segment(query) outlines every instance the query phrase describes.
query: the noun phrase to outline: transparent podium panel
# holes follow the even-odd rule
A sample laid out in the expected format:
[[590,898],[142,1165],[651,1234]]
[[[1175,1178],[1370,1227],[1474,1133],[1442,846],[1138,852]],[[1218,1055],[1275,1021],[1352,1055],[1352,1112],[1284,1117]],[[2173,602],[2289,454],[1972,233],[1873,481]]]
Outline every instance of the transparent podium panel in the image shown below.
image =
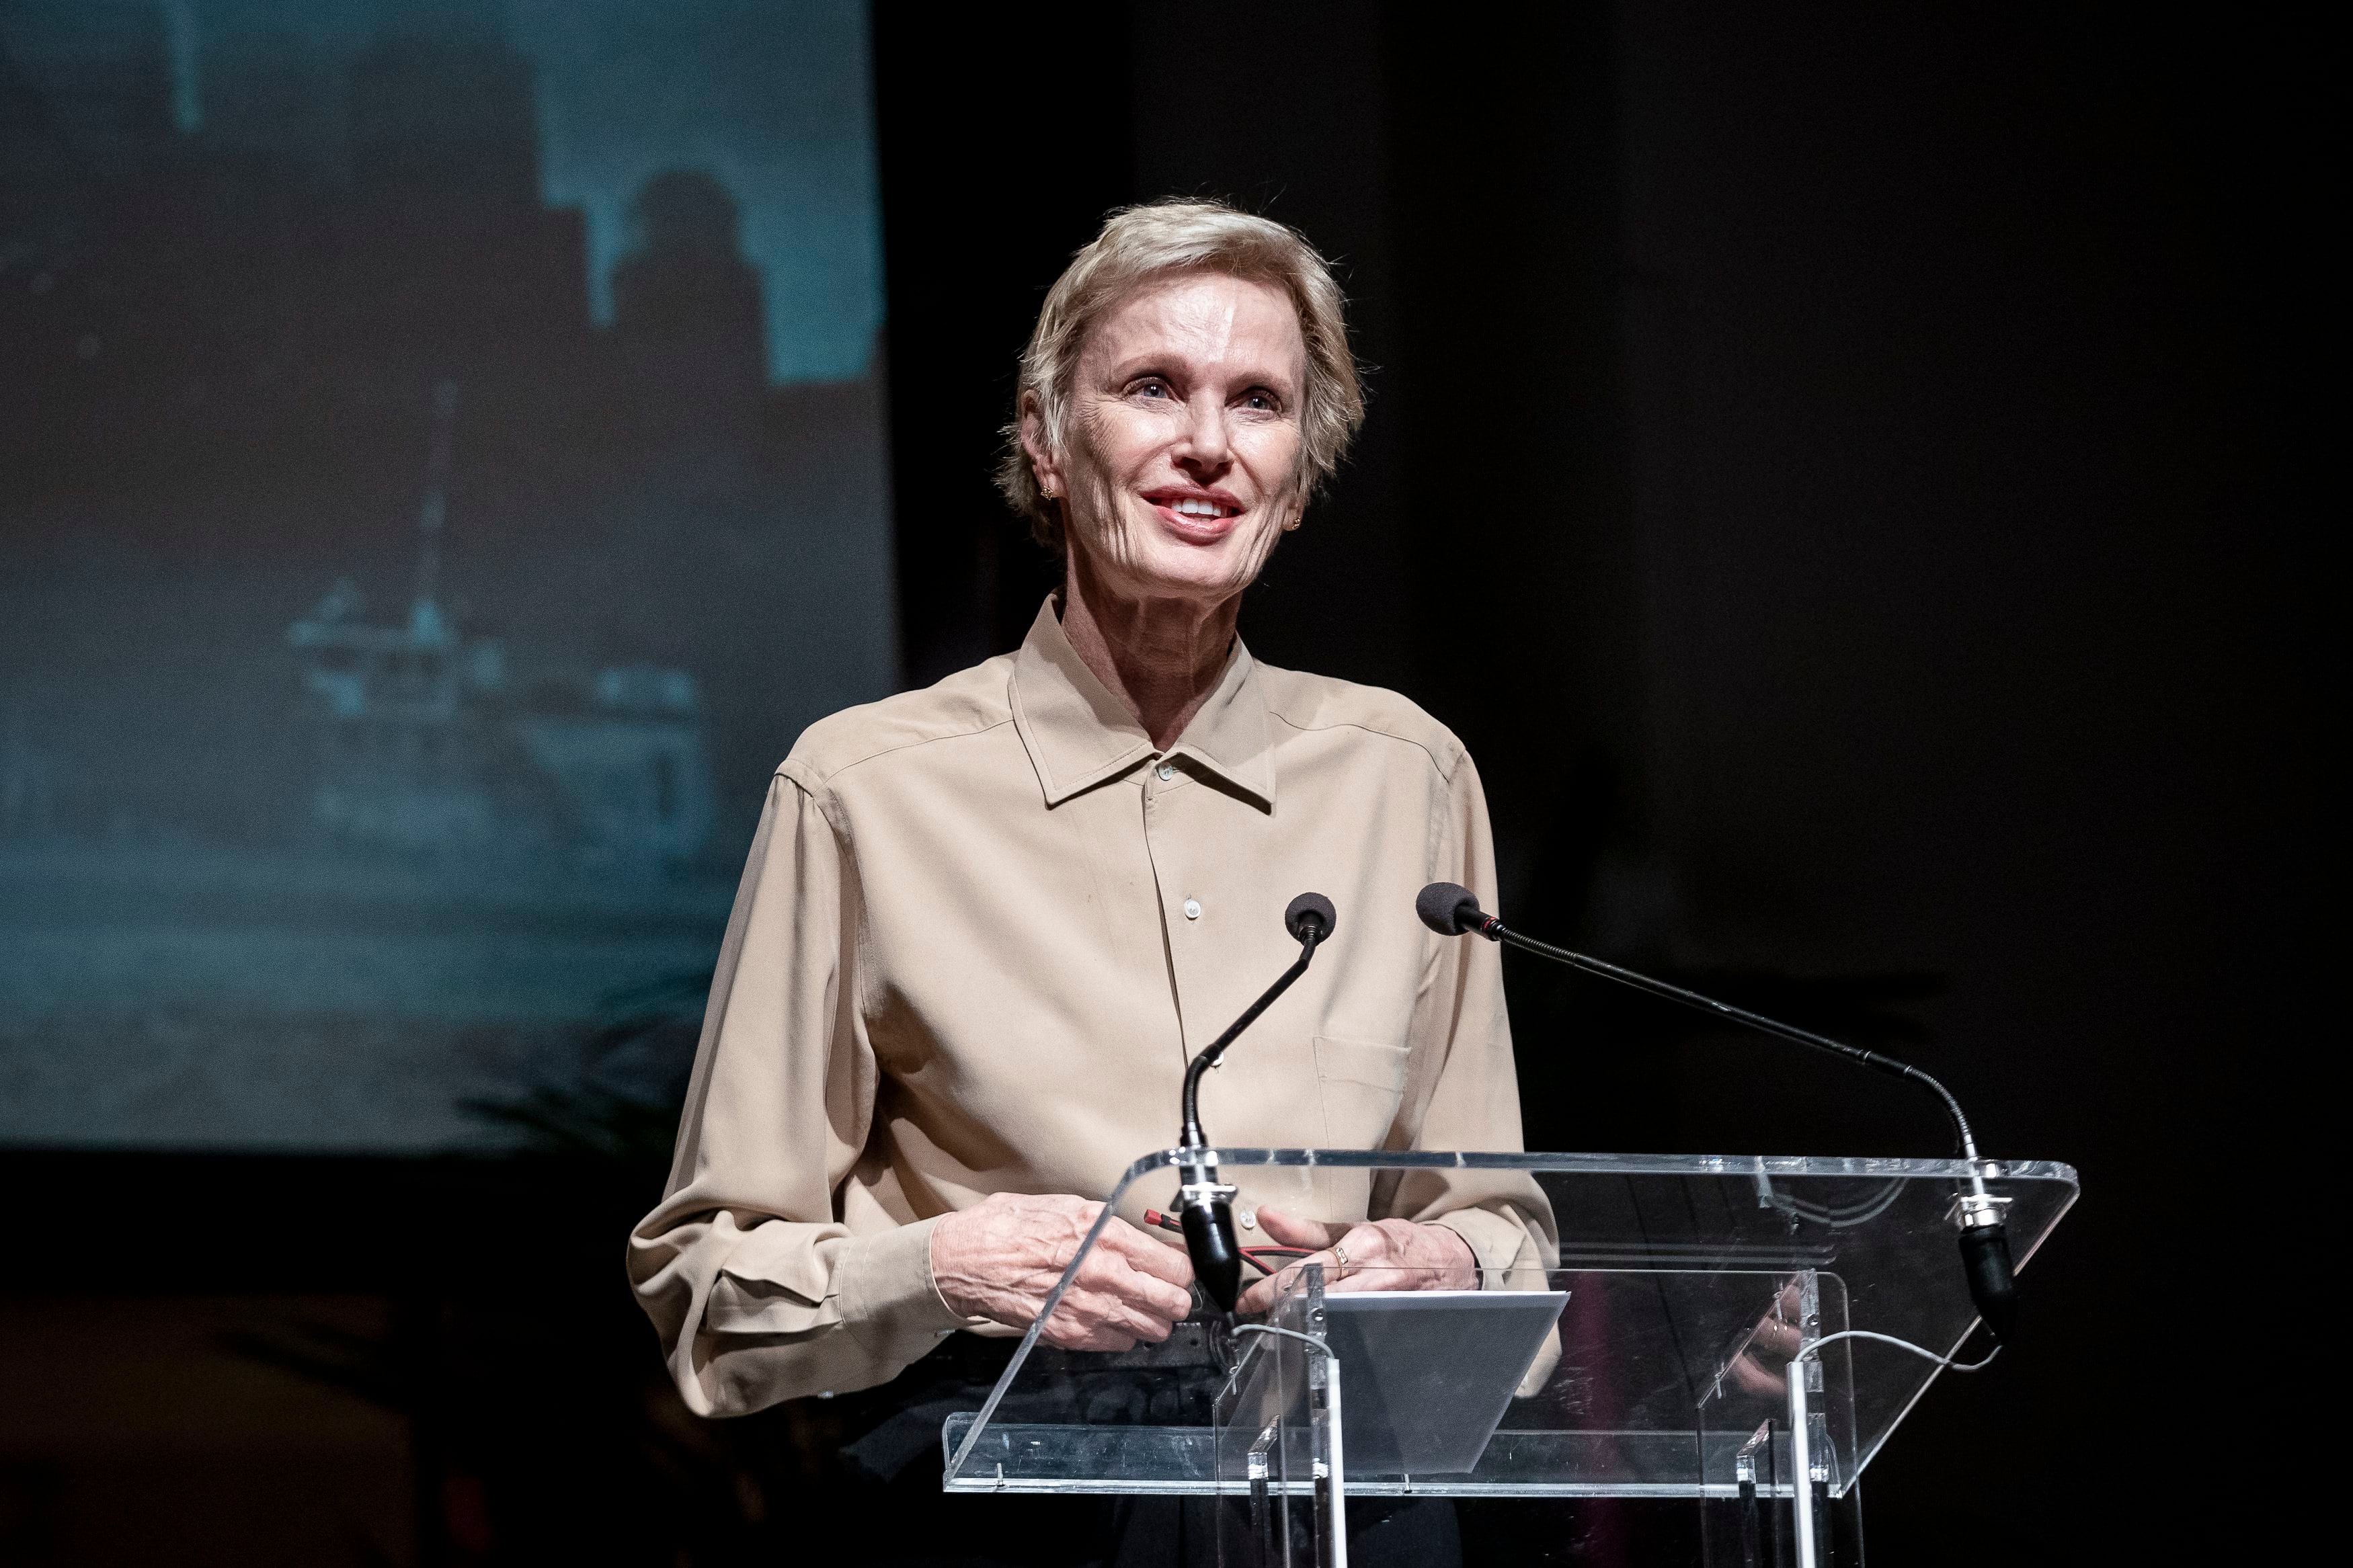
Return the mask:
[[[1796,1498],[1800,1449],[1825,1528],[1902,1419],[1942,1372],[1936,1363],[1874,1340],[1828,1336],[1859,1329],[1950,1355],[1975,1326],[1953,1216],[1972,1172],[1957,1160],[1218,1151],[1245,1260],[1242,1307],[1231,1322],[1206,1303],[1164,1343],[1110,1352],[1054,1347],[1058,1293],[980,1409],[951,1415],[943,1431],[949,1490],[1215,1495],[1223,1562],[1327,1562],[1347,1499],[1410,1495],[1690,1499],[1709,1510],[1707,1562],[1775,1561],[1740,1551],[1750,1532],[1781,1531]],[[2075,1173],[2063,1163],[1985,1161],[1977,1173],[2004,1209],[2013,1256],[2022,1268],[2075,1197]],[[1165,1227],[1178,1180],[1173,1150],[1137,1162],[1122,1178],[1087,1248],[1112,1225],[1134,1226],[1183,1247]],[[1343,1239],[1369,1215],[1431,1224],[1400,1261],[1379,1237]]]

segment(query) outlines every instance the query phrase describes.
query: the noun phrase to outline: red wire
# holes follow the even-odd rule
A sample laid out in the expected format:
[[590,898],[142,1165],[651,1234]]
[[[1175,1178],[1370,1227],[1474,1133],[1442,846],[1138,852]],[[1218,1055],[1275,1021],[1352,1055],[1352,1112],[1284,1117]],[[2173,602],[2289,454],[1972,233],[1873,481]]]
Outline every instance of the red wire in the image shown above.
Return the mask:
[[1310,1249],[1288,1247],[1241,1248],[1242,1258],[1270,1276],[1281,1271],[1281,1262],[1271,1266],[1261,1260],[1266,1258],[1292,1259],[1304,1258],[1314,1255]]
[[[1297,1259],[1315,1255],[1314,1249],[1277,1246],[1240,1248],[1241,1258],[1263,1273],[1271,1276],[1281,1271],[1282,1263],[1271,1265],[1262,1260],[1266,1258]],[[1182,1225],[1178,1217],[1155,1209],[1147,1208],[1143,1217],[1148,1226],[1181,1234]]]

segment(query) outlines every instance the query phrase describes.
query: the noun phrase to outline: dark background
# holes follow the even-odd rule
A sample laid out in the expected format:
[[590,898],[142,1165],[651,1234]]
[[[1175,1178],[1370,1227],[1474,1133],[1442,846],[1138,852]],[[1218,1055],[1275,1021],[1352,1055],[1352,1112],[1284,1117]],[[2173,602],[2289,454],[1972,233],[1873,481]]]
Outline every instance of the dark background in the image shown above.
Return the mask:
[[[1870,1474],[1870,1547],[1880,1562],[2202,1561],[2253,1555],[2272,1449],[2242,1394],[2296,1339],[2299,1277],[2274,1248],[2306,1130],[2286,1092],[2317,1043],[2300,1007],[2321,870],[2311,706],[2320,565],[2306,467],[2320,438],[2322,106],[2315,41],[2252,22],[1986,7],[1941,15],[1699,5],[1565,8],[1538,22],[1406,7],[1032,7],[1020,18],[883,13],[875,32],[904,679],[916,684],[1013,644],[1050,580],[987,485],[1016,353],[1046,285],[1113,205],[1173,191],[1228,195],[1298,225],[1342,263],[1375,404],[1357,454],[1253,594],[1242,630],[1262,658],[1402,689],[1461,733],[1487,779],[1514,921],[1907,1051],[1956,1088],[1991,1152],[2077,1164],[2085,1196],[2024,1277],[2028,1331],[1984,1378],[1943,1380]],[[484,1164],[7,1155],[20,1300],[102,1288],[194,1335],[210,1292],[279,1293],[220,1331],[365,1390],[408,1424],[414,1549],[425,1561],[525,1560],[568,1546],[664,1562],[695,1508],[711,1560],[807,1529],[809,1500],[744,1479],[828,1440],[821,1411],[712,1429],[667,1424],[641,1380],[651,1341],[620,1291],[617,1238],[658,1176],[611,1160]],[[1514,968],[1514,1015],[1531,1147],[1936,1153],[1934,1110],[1895,1089]],[[1498,1561],[1630,1561],[1569,1509],[1469,1518]],[[102,1371],[142,1317],[54,1309],[59,1344]],[[301,1481],[241,1450],[234,1482],[261,1503]],[[20,1531],[47,1495],[37,1458],[10,1472]]]
[[[1231,195],[1300,226],[1341,263],[1374,402],[1356,456],[1253,592],[1241,630],[1262,658],[1402,689],[1464,737],[1490,789],[1508,913],[1521,926],[1704,980],[1712,989],[1912,1054],[1957,1091],[1989,1149],[2077,1164],[2084,1197],[2023,1279],[2031,1332],[1984,1378],[1943,1380],[1872,1469],[1865,1514],[1877,1562],[2213,1561],[2265,1511],[2152,1483],[2145,1445],[2203,1402],[2190,1390],[2218,1281],[2257,1255],[2296,1178],[2259,1149],[2296,1142],[2264,1059],[2309,1060],[2297,982],[2318,952],[2307,917],[2318,878],[2309,661],[2319,592],[2306,467],[2317,448],[2323,113],[2314,41],[2249,19],[2069,7],[1746,7],[1701,2],[1487,14],[1427,6],[1141,7],[1001,43],[980,23],[954,37],[971,90],[932,72],[936,38],[882,34],[880,58],[902,604],[910,676],[943,671],[1016,641],[1048,579],[1014,527],[989,513],[986,464],[1035,301],[1105,205],[1174,192]],[[1930,1101],[1770,1044],[1693,1035],[1680,1020],[1515,966],[1512,1001],[1531,1148],[1942,1151]],[[1029,116],[991,114],[1001,65],[1082,131],[1041,158]]]

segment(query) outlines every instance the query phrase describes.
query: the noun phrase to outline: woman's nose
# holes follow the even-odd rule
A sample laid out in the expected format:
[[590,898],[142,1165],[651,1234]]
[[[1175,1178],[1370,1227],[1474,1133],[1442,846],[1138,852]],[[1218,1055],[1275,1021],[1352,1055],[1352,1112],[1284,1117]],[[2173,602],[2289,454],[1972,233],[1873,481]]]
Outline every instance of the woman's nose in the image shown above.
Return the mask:
[[1222,467],[1229,458],[1230,447],[1226,423],[1226,411],[1221,401],[1202,397],[1189,405],[1186,432],[1178,455],[1180,459],[1208,467]]

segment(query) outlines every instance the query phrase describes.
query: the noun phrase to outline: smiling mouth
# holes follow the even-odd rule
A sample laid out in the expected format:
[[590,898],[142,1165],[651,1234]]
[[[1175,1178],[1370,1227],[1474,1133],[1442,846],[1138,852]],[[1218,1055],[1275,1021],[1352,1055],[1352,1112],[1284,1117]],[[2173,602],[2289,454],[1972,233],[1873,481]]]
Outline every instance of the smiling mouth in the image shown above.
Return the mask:
[[1141,498],[1150,504],[1166,529],[1179,538],[1196,543],[1214,542],[1231,531],[1232,524],[1246,510],[1227,498],[1162,492],[1147,492]]
[[1212,520],[1239,514],[1240,508],[1221,505],[1216,501],[1194,498],[1186,498],[1175,501],[1159,503],[1178,515]]

